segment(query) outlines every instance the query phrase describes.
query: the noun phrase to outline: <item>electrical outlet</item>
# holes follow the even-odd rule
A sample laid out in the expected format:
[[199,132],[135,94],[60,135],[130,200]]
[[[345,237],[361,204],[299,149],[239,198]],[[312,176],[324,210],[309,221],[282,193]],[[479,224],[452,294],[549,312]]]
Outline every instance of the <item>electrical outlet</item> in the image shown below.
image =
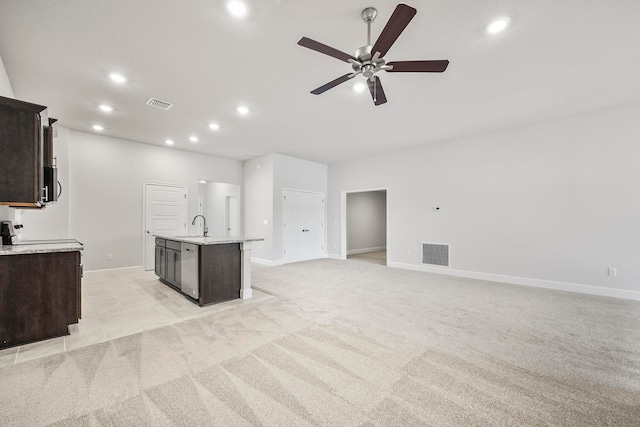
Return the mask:
[[612,277],[616,277],[617,275],[617,268],[609,267],[608,270],[608,275]]
[[107,256],[107,261],[112,261],[113,256],[111,255],[113,254],[108,253]]

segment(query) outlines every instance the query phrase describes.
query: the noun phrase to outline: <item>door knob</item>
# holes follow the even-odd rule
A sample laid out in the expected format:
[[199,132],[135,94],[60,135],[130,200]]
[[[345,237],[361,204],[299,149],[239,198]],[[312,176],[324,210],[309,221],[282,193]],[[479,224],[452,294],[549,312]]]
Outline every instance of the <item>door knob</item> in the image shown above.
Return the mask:
[[147,235],[148,234],[151,234],[151,231],[150,230],[146,230]]

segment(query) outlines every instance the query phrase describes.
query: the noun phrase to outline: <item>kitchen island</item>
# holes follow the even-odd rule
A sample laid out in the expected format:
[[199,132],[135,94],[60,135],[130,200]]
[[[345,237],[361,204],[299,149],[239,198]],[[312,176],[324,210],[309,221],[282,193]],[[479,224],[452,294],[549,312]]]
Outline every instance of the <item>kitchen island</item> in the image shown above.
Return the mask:
[[239,298],[246,299],[252,297],[251,280],[251,250],[253,242],[265,240],[261,238],[250,238],[238,236],[217,237],[189,236],[173,236],[155,235],[155,272],[162,282],[184,295],[193,302],[203,306]]
[[68,326],[77,323],[81,316],[81,285],[82,269],[80,252],[84,246],[75,239],[56,240],[21,241],[12,245],[0,245],[0,349],[65,335],[69,335]]

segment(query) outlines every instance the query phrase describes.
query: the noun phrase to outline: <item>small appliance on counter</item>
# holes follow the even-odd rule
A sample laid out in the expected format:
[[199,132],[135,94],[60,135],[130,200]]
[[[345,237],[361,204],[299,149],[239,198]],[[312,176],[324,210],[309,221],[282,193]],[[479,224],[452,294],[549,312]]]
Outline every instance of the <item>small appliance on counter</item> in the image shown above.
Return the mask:
[[0,235],[2,238],[2,245],[12,245],[16,239],[15,228],[12,221],[2,221],[0,224]]

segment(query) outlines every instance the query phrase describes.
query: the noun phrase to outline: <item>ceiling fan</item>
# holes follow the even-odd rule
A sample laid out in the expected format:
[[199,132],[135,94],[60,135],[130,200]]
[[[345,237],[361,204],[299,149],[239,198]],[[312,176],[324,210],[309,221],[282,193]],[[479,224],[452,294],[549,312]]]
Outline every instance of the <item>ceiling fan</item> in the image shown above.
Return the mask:
[[356,50],[353,56],[303,36],[298,42],[299,45],[319,52],[351,64],[353,71],[311,91],[313,95],[318,95],[361,74],[365,77],[375,105],[380,105],[387,102],[379,77],[375,75],[378,71],[384,70],[388,72],[430,72],[439,73],[444,72],[449,64],[449,60],[430,60],[386,62],[384,57],[393,44],[416,14],[417,9],[401,3],[397,6],[376,42],[371,46],[371,25],[377,15],[377,10],[372,7],[365,8],[362,12],[361,17],[367,25],[367,45]]

